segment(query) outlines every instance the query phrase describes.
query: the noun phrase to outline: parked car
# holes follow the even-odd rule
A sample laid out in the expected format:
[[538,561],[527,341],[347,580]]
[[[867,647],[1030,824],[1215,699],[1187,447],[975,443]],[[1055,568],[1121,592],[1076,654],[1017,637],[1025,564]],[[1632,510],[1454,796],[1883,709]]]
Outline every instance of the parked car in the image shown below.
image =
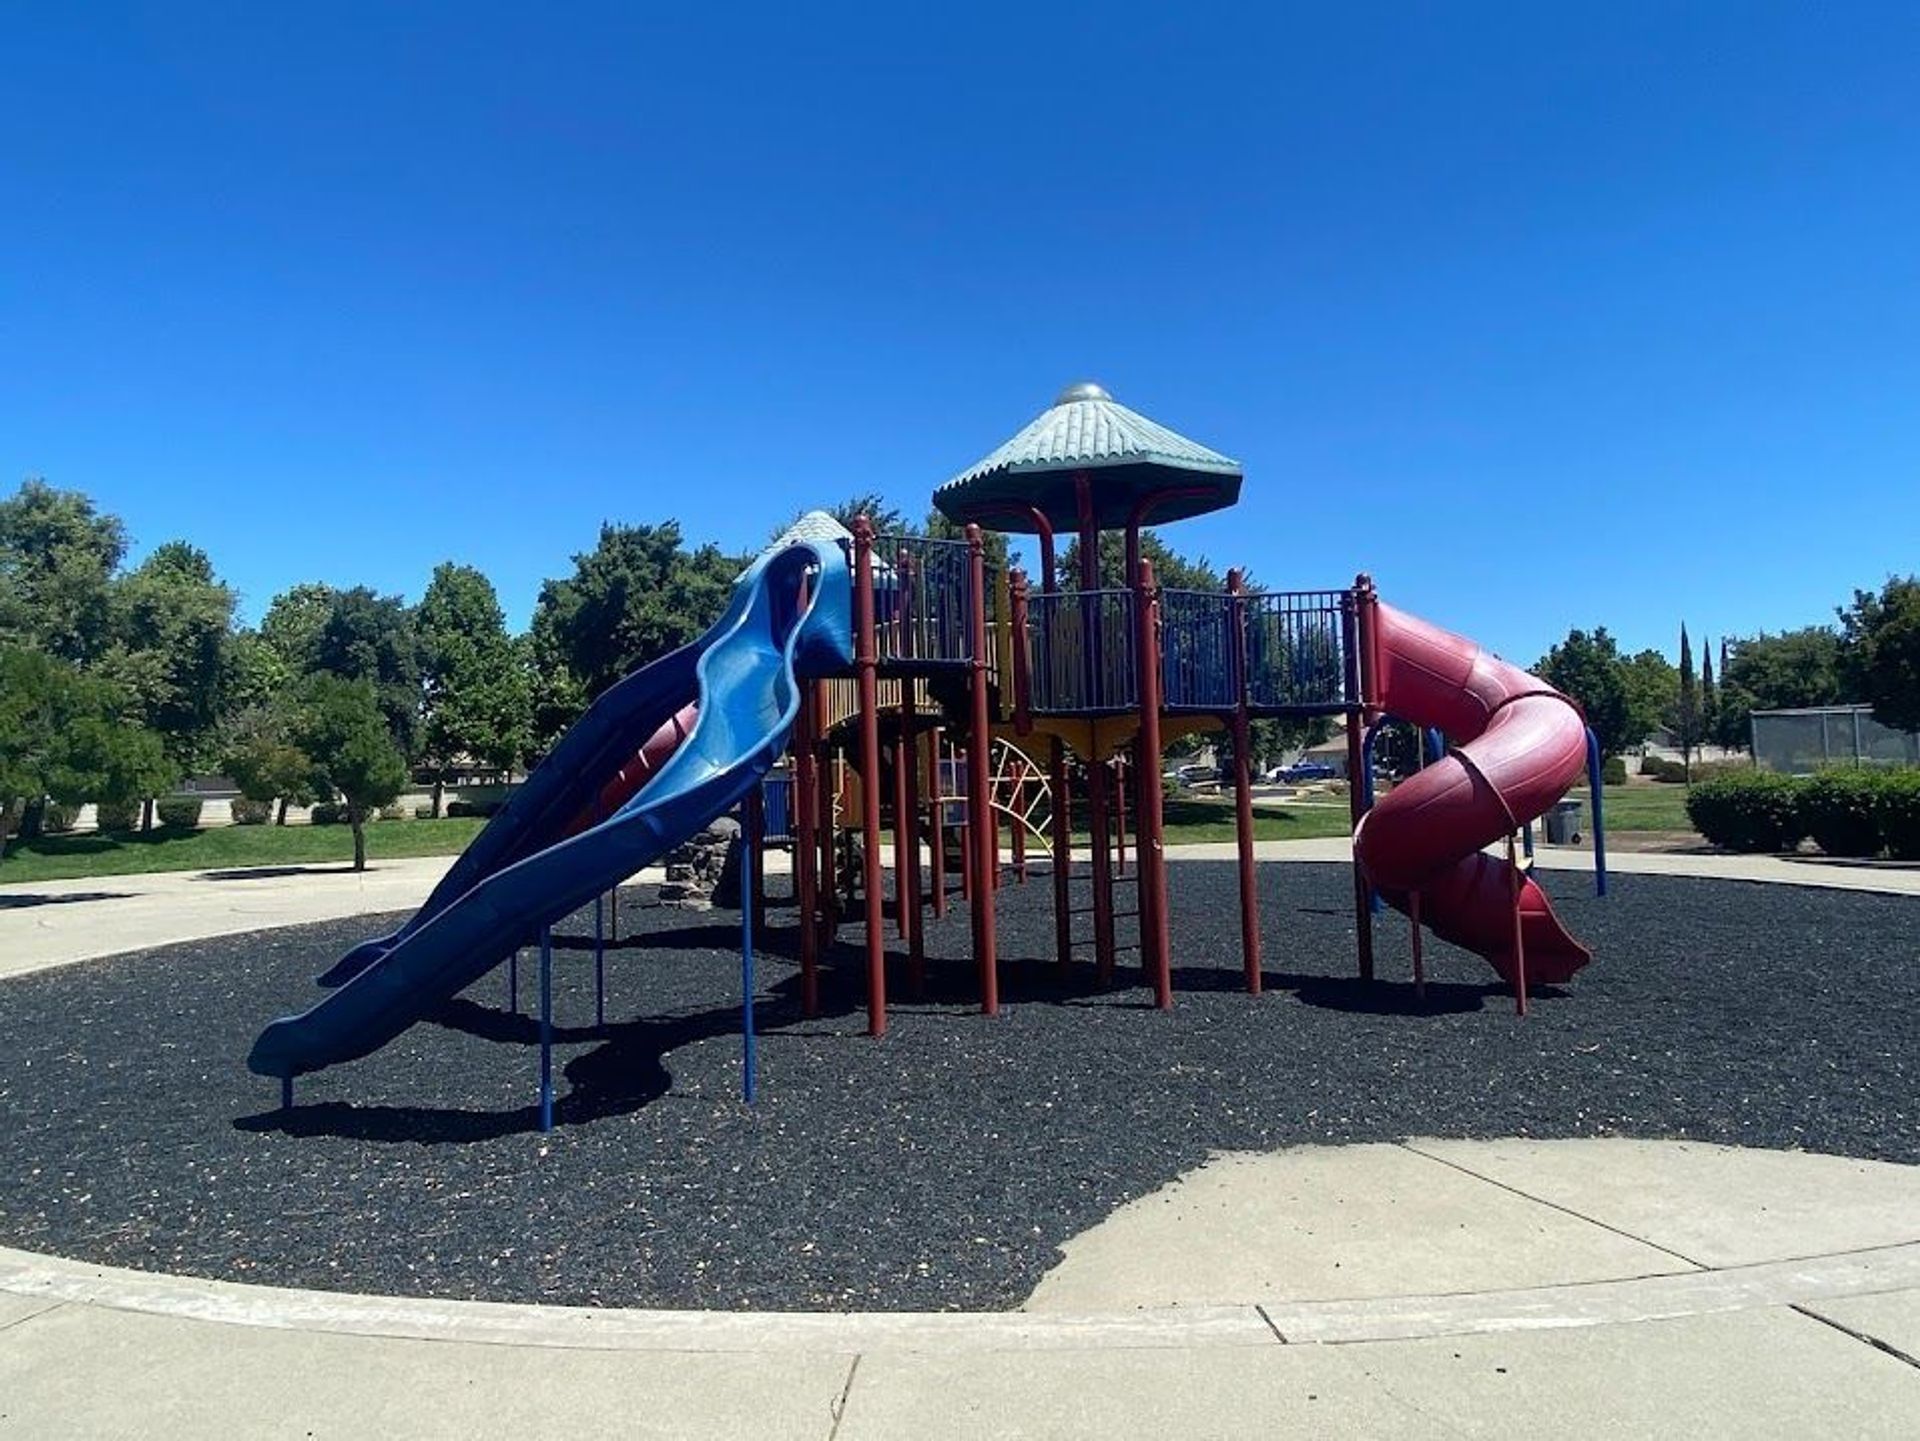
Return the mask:
[[1290,782],[1299,782],[1334,779],[1338,777],[1338,769],[1328,762],[1301,760],[1277,769],[1273,774],[1275,779]]
[[1190,763],[1179,767],[1175,774],[1180,784],[1188,786],[1216,782],[1221,778],[1219,768],[1209,764]]

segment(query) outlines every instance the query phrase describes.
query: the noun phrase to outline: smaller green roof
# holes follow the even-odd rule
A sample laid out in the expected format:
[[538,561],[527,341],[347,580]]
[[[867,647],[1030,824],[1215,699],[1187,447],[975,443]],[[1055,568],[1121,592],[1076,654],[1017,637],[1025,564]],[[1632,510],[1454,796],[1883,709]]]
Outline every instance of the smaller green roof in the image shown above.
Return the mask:
[[1039,529],[1026,508],[1037,508],[1058,532],[1075,530],[1080,522],[1076,476],[1088,474],[1096,523],[1102,530],[1124,528],[1141,498],[1160,492],[1176,492],[1155,503],[1146,520],[1160,524],[1228,507],[1237,501],[1243,475],[1239,463],[1120,404],[1096,383],[1069,385],[1050,407],[994,452],[935,490],[934,503],[941,512],[957,522],[977,521],[998,530],[1031,533]]

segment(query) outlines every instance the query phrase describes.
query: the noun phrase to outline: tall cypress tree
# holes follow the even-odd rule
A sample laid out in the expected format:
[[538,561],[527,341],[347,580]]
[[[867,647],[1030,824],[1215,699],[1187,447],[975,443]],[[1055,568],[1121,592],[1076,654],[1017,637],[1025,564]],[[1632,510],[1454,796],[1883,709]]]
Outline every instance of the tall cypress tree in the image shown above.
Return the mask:
[[1703,645],[1699,676],[1700,742],[1702,746],[1717,735],[1719,716],[1719,702],[1716,688],[1711,644]]
[[1680,638],[1679,685],[1676,730],[1684,767],[1690,780],[1691,753],[1698,735],[1699,697],[1688,632],[1683,622]]

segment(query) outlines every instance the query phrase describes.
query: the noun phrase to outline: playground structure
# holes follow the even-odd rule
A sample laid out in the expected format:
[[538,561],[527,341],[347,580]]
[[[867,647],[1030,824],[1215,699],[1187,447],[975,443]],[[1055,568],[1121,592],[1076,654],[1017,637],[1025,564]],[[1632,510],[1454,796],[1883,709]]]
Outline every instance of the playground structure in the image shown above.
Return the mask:
[[[1056,965],[1065,972],[1086,954],[1100,982],[1112,981],[1132,918],[1139,966],[1159,1008],[1174,1004],[1160,758],[1170,737],[1210,729],[1231,738],[1244,985],[1258,994],[1262,981],[1248,728],[1258,718],[1344,718],[1355,850],[1354,921],[1358,976],[1374,977],[1373,911],[1382,899],[1411,917],[1415,987],[1425,986],[1421,928],[1481,953],[1511,985],[1524,1014],[1529,980],[1562,983],[1589,960],[1528,872],[1532,824],[1587,770],[1603,891],[1598,753],[1574,702],[1469,642],[1381,603],[1368,576],[1338,591],[1253,591],[1236,570],[1220,592],[1163,588],[1141,552],[1142,529],[1233,505],[1241,467],[1082,384],[933,498],[966,539],[878,535],[864,516],[848,532],[821,512],[807,517],[743,573],[725,617],[701,640],[633,673],[598,699],[396,934],[362,944],[322,979],[335,990],[306,1012],[268,1025],[248,1058],[253,1071],[280,1078],[289,1105],[294,1077],[370,1053],[503,961],[516,1002],[519,950],[541,946],[541,1125],[551,1125],[551,924],[594,901],[597,1010],[604,1021],[603,896],[715,818],[739,808],[743,823],[747,1088],[752,1089],[752,935],[765,932],[765,848],[791,843],[803,1012],[818,1013],[820,952],[845,917],[843,838],[855,833],[868,1032],[881,1037],[888,1026],[887,910],[906,949],[904,982],[913,994],[926,984],[923,916],[946,908],[948,836],[955,831],[981,1011],[998,1012],[1001,980],[993,900],[1003,877],[1002,824],[1010,828],[1014,880],[1025,880],[1031,847],[1045,855],[1053,893]],[[1421,728],[1426,764],[1375,804],[1371,758],[1380,728],[1395,718]],[[986,564],[986,528],[1035,536],[1040,580]],[[1132,815],[1134,912],[1119,909]],[[1072,535],[1078,566],[1064,584],[1058,535]],[[1121,574],[1102,562],[1107,535],[1118,536]],[[1076,809],[1085,812],[1084,872],[1075,856]],[[890,899],[882,853],[889,818],[894,858]],[[786,786],[767,787],[767,773],[790,752]]]

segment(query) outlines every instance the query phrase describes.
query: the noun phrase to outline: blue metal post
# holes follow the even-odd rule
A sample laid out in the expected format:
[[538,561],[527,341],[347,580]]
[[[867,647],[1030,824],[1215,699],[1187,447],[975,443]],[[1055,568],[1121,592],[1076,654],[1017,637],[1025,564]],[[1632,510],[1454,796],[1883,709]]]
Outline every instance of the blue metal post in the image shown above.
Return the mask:
[[1427,727],[1424,732],[1427,763],[1432,763],[1444,758],[1447,752],[1444,734],[1436,727]]
[[742,932],[743,1100],[752,1105],[756,1096],[755,970],[752,905],[753,867],[752,846],[743,845],[741,849],[742,917]]
[[1607,893],[1607,876],[1603,797],[1604,769],[1597,736],[1590,726],[1586,731],[1587,751],[1587,765],[1593,817],[1593,832],[1596,894],[1604,898]]
[[604,896],[596,895],[594,904],[595,948],[596,1026],[605,1026],[605,952],[604,929]]
[[540,940],[540,1076],[539,1123],[541,1132],[551,1132],[553,1123],[552,1050],[552,995],[551,984],[552,962],[552,939],[550,925],[542,928]]
[[293,1077],[289,1075],[281,1078],[281,1109],[288,1110],[293,1107]]
[[519,948],[516,947],[509,960],[508,971],[508,999],[510,1014],[519,1015],[518,995],[519,983]]

